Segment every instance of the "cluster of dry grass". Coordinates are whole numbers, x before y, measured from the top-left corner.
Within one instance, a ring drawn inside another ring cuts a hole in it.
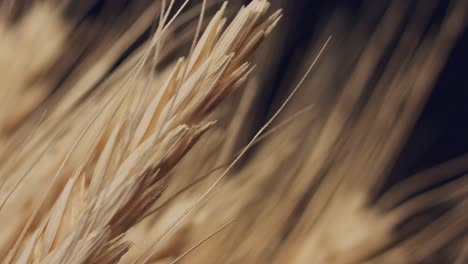
[[[297,62],[298,67],[285,73],[287,82],[279,86],[289,93],[271,117],[252,138],[248,138],[248,129],[262,90],[269,80],[288,27],[288,18],[274,30],[283,12],[267,10],[294,5],[293,1],[276,1],[272,9],[267,0],[254,0],[239,9],[236,2],[231,5],[217,1],[163,1],[136,1],[128,7],[128,15],[110,22],[90,26],[79,19],[88,7],[86,0],[74,7],[76,14],[63,18],[73,1],[39,1],[16,18],[15,1],[0,2],[0,75],[3,79],[0,89],[0,257],[5,263],[418,263],[432,260],[464,263],[466,254],[467,192],[466,177],[451,178],[468,170],[467,157],[461,157],[413,176],[392,188],[384,188],[385,181],[466,21],[468,0],[452,0],[441,22],[430,21],[437,1],[392,1],[380,11],[369,9],[362,20],[374,15],[376,26],[369,28],[367,21],[358,22],[350,32],[339,14],[328,22],[315,42]],[[122,55],[149,27],[153,34],[129,55]],[[260,65],[253,73],[252,59]],[[188,56],[177,59],[182,50]],[[272,39],[260,46],[269,34]],[[110,28],[99,36],[99,29]]]
[[[2,177],[2,200],[1,205],[5,231],[2,246],[4,263],[112,263],[119,260],[132,246],[124,237],[126,232],[139,222],[165,188],[169,172],[207,129],[215,123],[204,120],[206,116],[220,101],[243,83],[251,70],[249,57],[281,17],[278,11],[265,20],[268,1],[255,1],[240,10],[229,26],[225,27],[226,20],[223,16],[226,4],[215,14],[186,59],[179,59],[162,78],[155,79],[149,71],[159,59],[160,50],[164,43],[168,30],[177,15],[170,17],[172,6],[161,7],[160,23],[155,34],[141,54],[136,55],[119,69],[122,73],[113,75],[98,88],[99,94],[93,95],[65,115],[60,107],[51,110],[44,120],[40,121],[23,145],[5,161],[6,168]],[[150,248],[135,260],[139,263],[146,263],[154,253]],[[13,103],[16,98],[6,95],[4,99]],[[48,56],[43,59],[45,64],[52,56]],[[18,40],[11,38],[12,46]],[[20,95],[22,87],[18,85],[17,89]],[[29,45],[31,40],[24,40]]]

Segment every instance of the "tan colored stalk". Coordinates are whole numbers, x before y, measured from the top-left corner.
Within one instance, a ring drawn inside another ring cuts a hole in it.
[[[170,9],[161,14],[161,24],[151,42],[151,46],[126,77],[110,81],[107,91],[102,89],[101,95],[89,104],[85,115],[77,115],[75,121],[81,120],[81,132],[74,138],[68,151],[41,198],[34,202],[34,210],[3,263],[113,263],[119,260],[132,246],[124,237],[126,232],[138,222],[158,198],[166,187],[169,172],[213,123],[204,120],[214,107],[243,83],[251,71],[249,57],[275,25],[280,17],[280,11],[268,18],[264,18],[269,5],[267,1],[256,0],[240,10],[230,25],[224,29],[226,3],[210,22],[187,60],[181,59],[176,63],[162,85],[151,81],[149,86],[160,86],[156,88],[141,85],[142,71],[146,66],[150,53],[155,51],[157,61],[158,51],[163,45],[167,30],[174,18],[169,17]],[[77,159],[77,167],[72,168],[72,173],[50,211],[44,217],[39,215],[49,192],[65,172],[66,165],[73,156]],[[37,227],[33,228],[33,221],[39,221]]]

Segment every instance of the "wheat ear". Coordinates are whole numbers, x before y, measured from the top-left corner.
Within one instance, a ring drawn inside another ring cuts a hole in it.
[[[93,119],[81,135],[91,133],[94,137],[85,157],[76,168],[44,221],[25,239],[16,243],[5,263],[17,262],[52,263],[115,263],[131,248],[131,243],[124,239],[126,231],[138,223],[167,185],[167,174],[196,142],[200,136],[215,123],[204,120],[209,112],[224,98],[241,85],[252,70],[248,58],[280,19],[280,11],[265,19],[269,3],[262,0],[255,0],[240,10],[230,25],[223,29],[226,20],[222,16],[226,8],[226,2],[213,18],[186,60],[180,59],[164,82],[150,98],[140,98],[146,94],[145,87],[134,84],[144,64],[144,59],[135,74],[128,77],[129,82],[114,93],[108,93],[109,99],[102,109],[103,115]],[[162,29],[151,49],[162,46],[164,35]],[[170,25],[175,18],[171,18],[165,26]],[[161,16],[167,19],[169,12]],[[73,145],[78,145],[80,136]]]

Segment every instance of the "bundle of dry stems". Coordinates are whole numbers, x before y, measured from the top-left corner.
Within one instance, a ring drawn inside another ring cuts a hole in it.
[[[463,32],[467,17],[468,0],[452,0],[439,24],[430,21],[438,1],[391,1],[381,9],[381,16],[370,7],[362,18],[378,21],[373,29],[364,21],[358,22],[350,32],[340,12],[329,21],[294,69],[285,73],[287,81],[279,86],[288,92],[268,121],[251,137],[252,115],[278,61],[274,54],[282,49],[290,19],[273,9],[293,5],[292,1],[277,1],[253,0],[242,8],[239,1],[228,4],[217,1],[133,1],[118,9],[124,1],[104,2],[103,20],[86,18],[95,1],[61,1],[47,0],[26,4],[19,1],[0,1],[0,71],[2,82],[0,86],[0,258],[3,263],[400,263],[444,262],[463,263],[468,261],[466,237],[468,194],[465,172],[468,168],[468,159],[464,156],[419,173],[388,189],[384,184],[458,36]],[[260,66],[254,72],[252,60]]]

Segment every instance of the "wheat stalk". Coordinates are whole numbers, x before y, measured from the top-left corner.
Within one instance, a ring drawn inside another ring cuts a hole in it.
[[[294,23],[294,9],[301,1],[272,0],[273,10],[284,6],[287,17],[253,59],[253,53],[277,24],[283,11],[266,16],[270,4],[265,0],[255,0],[238,10],[241,1],[218,5],[220,1],[154,0],[129,1],[125,9],[120,1],[111,1],[94,11],[95,1],[37,1],[24,11],[22,1],[0,1],[0,73],[4,81],[0,86],[0,256],[2,263],[263,263],[385,263],[466,262],[467,157],[463,156],[421,172],[388,188],[394,164],[454,44],[466,25],[467,0],[452,0],[440,21],[432,18],[442,1],[364,1],[362,13],[354,23],[339,10],[325,25],[319,26],[317,39],[286,51],[289,42],[297,44],[294,32],[310,31]],[[277,108],[261,127],[256,123],[265,99],[264,92],[272,85],[280,88]],[[87,19],[87,12],[97,12],[94,22]],[[253,62],[262,66],[252,75]],[[150,30],[153,34],[140,43]],[[237,89],[247,82],[244,91]]]
[[[112,88],[101,95],[97,104],[83,116],[78,115],[73,122],[84,122],[85,126],[73,142],[47,190],[51,190],[78,145],[83,154],[50,211],[41,219],[38,227],[31,229],[32,221],[37,221],[38,213],[46,199],[46,195],[40,199],[7,257],[3,263],[115,263],[129,250],[131,244],[124,239],[125,232],[136,224],[158,198],[167,185],[167,174],[193,145],[204,132],[215,123],[204,121],[207,115],[219,102],[242,84],[253,69],[248,61],[252,53],[269,33],[280,17],[279,11],[268,18],[264,18],[269,5],[267,1],[254,1],[241,9],[228,27],[224,29],[226,4],[215,14],[186,60],[180,59],[162,83],[156,89],[135,83],[141,78],[141,71],[148,60],[150,53],[154,53],[156,62],[167,30],[177,16],[169,17],[173,1],[161,15],[161,23],[148,49],[127,76],[113,83]],[[91,142],[84,147],[82,142]]]

